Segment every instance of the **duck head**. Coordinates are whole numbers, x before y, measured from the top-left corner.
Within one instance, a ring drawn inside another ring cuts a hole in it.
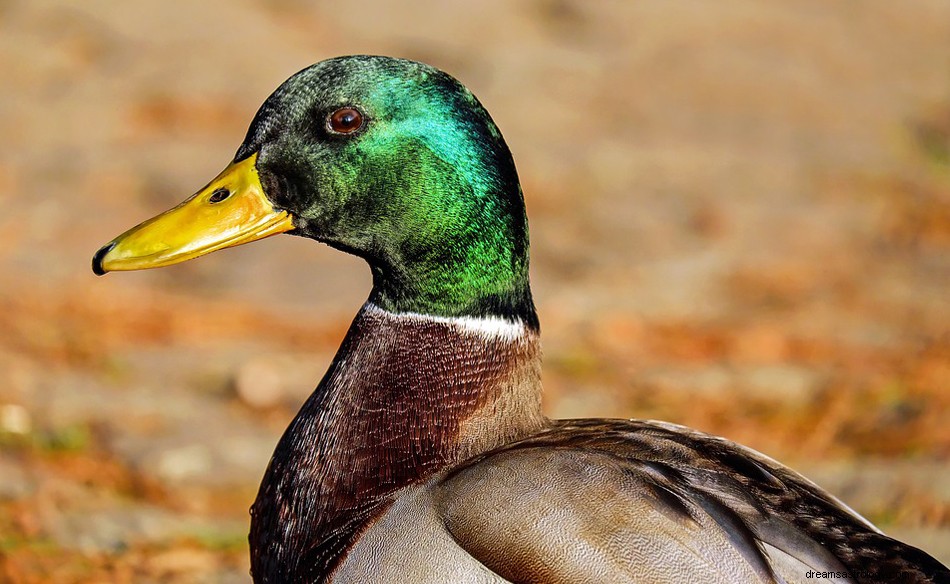
[[[425,64],[383,57],[357,56],[326,60],[297,73],[278,88],[261,106],[232,162],[217,178],[178,206],[127,231],[99,250],[92,262],[96,274],[168,266],[215,251],[285,232],[311,238],[364,258],[372,268],[374,284],[369,300],[385,310],[447,316],[499,316],[538,326],[528,284],[528,238],[523,199],[511,154],[494,122],[474,96],[454,78]]]

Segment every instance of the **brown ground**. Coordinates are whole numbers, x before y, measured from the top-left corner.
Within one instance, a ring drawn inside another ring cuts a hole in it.
[[[803,470],[891,532],[950,562],[950,35],[950,3],[945,0],[638,2],[533,1],[353,3],[262,2],[87,2],[0,0],[0,204],[0,571],[1,582],[247,582],[247,509],[276,439],[321,373],[370,283],[361,263],[305,240],[281,237],[165,270],[93,278],[88,265],[94,250],[127,227],[181,200],[216,174],[230,159],[259,103],[289,74],[321,58],[348,53],[383,53],[425,60],[452,72],[478,93],[505,133],[521,169],[532,224],[534,285],[545,337],[547,409],[554,416],[650,416],[683,423],[746,443]]]

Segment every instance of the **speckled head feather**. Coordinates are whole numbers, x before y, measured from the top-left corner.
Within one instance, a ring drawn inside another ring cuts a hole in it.
[[[327,60],[299,72],[278,88],[261,106],[236,157],[237,161],[258,153],[257,167],[267,195],[276,206],[293,213],[296,233],[366,258],[375,277],[371,301],[386,310],[446,316],[500,316],[538,328],[528,282],[528,234],[522,194],[511,154],[495,124],[471,92],[449,75],[421,63],[384,57],[360,56]],[[327,118],[342,107],[354,107],[362,113],[364,125],[353,134],[339,135],[328,130]]]

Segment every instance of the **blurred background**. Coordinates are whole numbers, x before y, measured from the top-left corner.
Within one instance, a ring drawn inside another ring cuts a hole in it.
[[[740,441],[801,470],[890,532],[950,563],[950,2],[943,0],[660,1],[307,2],[300,0],[85,2],[4,0],[0,2],[0,203],[0,582],[247,582],[247,510],[277,439],[322,374],[370,286],[369,272],[360,261],[302,238],[279,237],[161,270],[93,277],[92,253],[120,232],[184,199],[217,174],[231,159],[257,107],[286,77],[314,62],[340,54],[377,53],[423,60],[451,72],[480,97],[506,136],[519,166],[531,221],[533,284],[544,334],[546,411],[556,417],[649,417],[678,422]]]

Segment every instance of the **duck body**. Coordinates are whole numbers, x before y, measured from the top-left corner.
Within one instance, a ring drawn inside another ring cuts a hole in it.
[[[923,551],[892,539],[811,482],[769,458],[721,438],[662,422],[627,420],[548,420],[541,414],[540,332],[528,282],[527,227],[522,194],[510,152],[490,117],[470,92],[450,76],[423,64],[383,57],[359,56],[326,60],[293,76],[263,103],[232,163],[220,176],[179,206],[125,233],[97,252],[92,265],[96,273],[164,266],[281,232],[312,238],[367,259],[374,286],[322,381],[280,440],[251,511],[251,565],[258,583],[601,583],[761,582],[950,583],[950,571]]]
[[[808,582],[808,571],[842,575],[832,582],[936,582],[942,566],[924,553],[890,538],[811,482],[767,457],[726,440],[662,422],[637,420],[546,420],[540,413],[539,335],[523,325],[492,319],[454,319],[390,313],[368,303],[357,317],[324,381],[282,438],[252,510],[251,542],[254,574],[260,582],[392,583],[633,582]]]
[[[808,481],[768,459],[722,439],[659,421],[597,420],[558,420],[536,435],[479,457],[400,494],[379,518],[369,526],[326,582],[611,582],[640,583],[659,582],[760,583],[809,581],[808,571],[839,575],[826,578],[836,582],[928,582],[939,575],[940,565],[921,552],[890,539]]]

